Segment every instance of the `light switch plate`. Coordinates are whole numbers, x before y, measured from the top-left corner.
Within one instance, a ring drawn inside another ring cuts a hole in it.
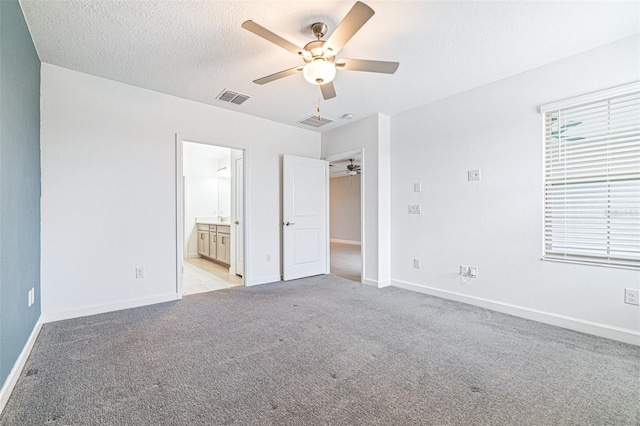
[[[419,182],[415,183],[414,184],[414,192],[419,192],[417,193],[421,192],[421,183]]]

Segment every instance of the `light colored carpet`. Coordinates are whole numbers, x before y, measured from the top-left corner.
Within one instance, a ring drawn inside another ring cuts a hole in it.
[[[395,288],[376,289],[332,276],[319,277],[247,288],[241,287],[190,296],[180,301],[45,324],[0,421],[2,425],[420,425],[639,425],[640,421],[640,348]]]

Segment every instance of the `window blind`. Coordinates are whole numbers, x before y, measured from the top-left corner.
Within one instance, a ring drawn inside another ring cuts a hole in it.
[[[635,84],[630,92],[602,97],[554,108],[544,111],[544,258],[551,259],[640,268],[640,91]]]

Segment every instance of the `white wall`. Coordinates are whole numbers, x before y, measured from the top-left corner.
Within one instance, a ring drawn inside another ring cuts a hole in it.
[[[218,178],[218,215],[228,221],[231,214],[231,162],[231,154],[219,159],[217,163],[217,170],[226,169]]]
[[[394,284],[615,338],[639,343],[640,315],[638,307],[623,303],[624,287],[638,288],[640,283],[639,271],[542,261],[542,119],[537,110],[539,105],[631,82],[640,76],[639,37],[632,37],[433,104],[392,117],[392,172],[392,267]],[[478,278],[468,285],[462,285],[457,271],[461,264],[477,266]],[[482,169],[482,181],[467,182],[467,170]],[[407,204],[422,203],[423,215],[407,215]],[[412,258],[422,258],[422,269],[413,269]],[[422,182],[422,193],[413,193],[413,182]]]
[[[183,174],[185,178],[185,200],[184,211],[186,248],[184,253],[185,257],[198,257],[197,247],[198,241],[196,225],[196,217],[213,217],[218,215],[218,178],[216,173],[218,168],[218,160],[212,158],[200,157],[189,152],[188,148],[191,143],[185,143],[185,147],[183,161]]]
[[[361,240],[361,199],[360,186],[361,176],[360,174],[353,176],[343,176],[330,179],[330,236],[331,240],[338,240],[346,242],[355,242],[359,243]]]
[[[390,243],[378,245],[379,239],[387,242],[389,233],[389,214],[390,209],[389,200],[389,150],[390,142],[389,117],[382,114],[377,114],[327,132],[322,133],[322,158],[329,156],[363,148],[362,164],[363,172],[361,183],[364,187],[364,231],[362,252],[364,257],[364,282],[371,285],[382,286],[389,285],[389,263]],[[382,187],[383,194],[379,194]]]
[[[175,134],[179,133],[191,140],[247,149],[246,157],[248,210],[247,225],[251,259],[247,259],[247,276],[249,285],[279,280],[280,274],[280,157],[284,153],[318,158],[320,153],[320,134],[313,132],[182,99],[49,65],[43,63],[41,95],[42,235],[42,308],[44,317],[49,320],[167,300],[176,297],[176,241]],[[135,279],[135,266],[145,266],[145,279]],[[266,253],[271,255],[272,262],[266,262]]]

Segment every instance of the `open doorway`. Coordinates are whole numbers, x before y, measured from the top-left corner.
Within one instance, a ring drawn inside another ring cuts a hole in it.
[[[178,140],[177,154],[182,161],[178,162],[178,177],[180,193],[178,199],[179,208],[178,269],[178,292],[180,296],[231,288],[243,284],[244,268],[244,183],[243,150],[234,149],[185,139]]]
[[[364,261],[363,256],[363,196],[364,192],[363,183],[363,149],[327,157],[330,167],[329,198],[330,242],[329,246],[330,256],[330,273],[357,282],[363,282]]]

